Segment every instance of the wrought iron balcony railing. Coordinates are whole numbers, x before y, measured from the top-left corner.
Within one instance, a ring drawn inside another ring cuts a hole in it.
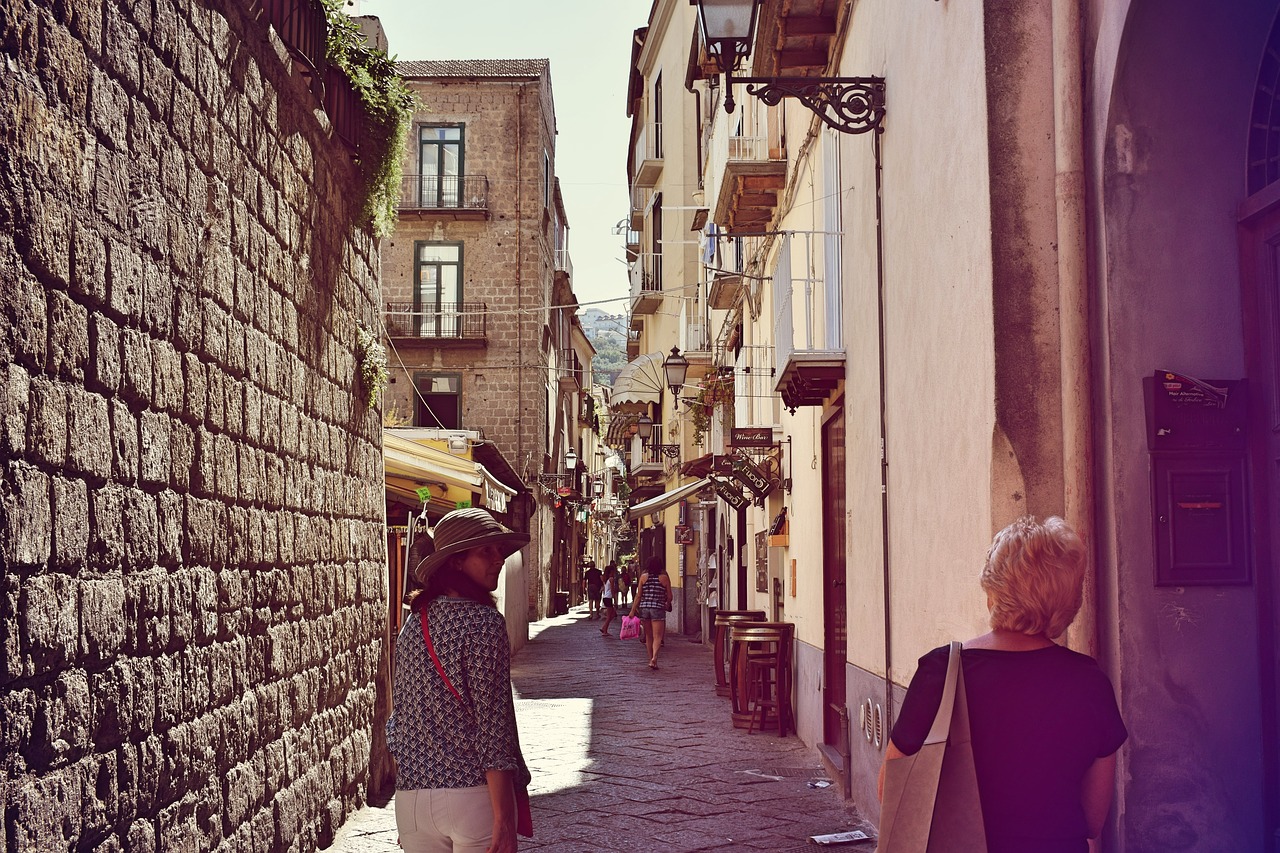
[[[487,335],[487,308],[484,302],[442,303],[438,308],[432,307],[416,306],[411,302],[386,302],[384,312],[384,323],[389,337],[398,338],[484,340]]]
[[[444,210],[488,212],[488,180],[486,175],[449,176],[416,174],[403,176],[399,204],[399,210]]]

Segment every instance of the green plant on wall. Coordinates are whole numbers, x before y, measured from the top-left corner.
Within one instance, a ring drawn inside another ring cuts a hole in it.
[[[711,421],[717,407],[723,405],[726,410],[726,421],[732,423],[734,402],[734,379],[732,373],[710,376],[705,379],[694,400],[690,405],[694,446],[703,446],[705,438],[710,429]]]
[[[365,211],[377,236],[387,236],[394,227],[402,173],[402,154],[407,138],[413,112],[414,98],[395,68],[395,61],[384,52],[370,46],[353,20],[342,11],[343,0],[323,0],[328,23],[326,44],[327,60],[347,76],[365,108],[367,135],[363,138],[360,165],[366,188]]]
[[[386,349],[375,334],[361,327],[358,331],[357,354],[359,361],[360,379],[365,392],[365,404],[371,408],[376,405],[382,392],[389,382],[388,358]]]

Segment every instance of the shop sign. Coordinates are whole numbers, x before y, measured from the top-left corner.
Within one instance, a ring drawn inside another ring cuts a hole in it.
[[[687,525],[676,525],[674,532],[674,539],[675,543],[684,545],[693,544],[695,539],[693,527]]]
[[[731,429],[731,443],[734,447],[769,448],[774,446],[773,437],[773,428],[769,426],[754,426],[750,427],[735,427]]]
[[[734,482],[717,478],[712,478],[711,483],[717,495],[728,503],[736,510],[740,510],[746,507],[749,501],[738,486]]]
[[[711,471],[716,474],[727,476],[732,475],[733,467],[733,460],[731,455],[714,455],[712,462]]]
[[[757,498],[764,498],[772,489],[772,484],[763,470],[749,459],[741,455],[736,455],[732,460],[732,472],[734,476],[750,489]]]

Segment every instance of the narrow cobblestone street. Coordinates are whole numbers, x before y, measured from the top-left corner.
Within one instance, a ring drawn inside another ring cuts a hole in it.
[[[813,848],[807,836],[858,827],[858,816],[831,785],[823,787],[825,777],[815,753],[796,738],[738,731],[730,725],[728,700],[714,695],[710,648],[669,634],[656,672],[648,670],[640,642],[617,640],[618,622],[611,624],[612,637],[604,638],[582,607],[532,625],[530,643],[514,658],[513,671],[522,744],[533,774],[532,800],[536,839],[521,841],[521,849],[559,853],[573,851],[657,851],[675,853],[710,850],[800,851]],[[393,808],[389,805],[365,807],[347,822],[330,850],[334,853],[390,853],[397,850]],[[839,849],[866,850],[870,845],[846,845]]]

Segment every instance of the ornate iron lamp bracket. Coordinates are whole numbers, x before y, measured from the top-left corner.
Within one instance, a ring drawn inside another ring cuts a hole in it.
[[[655,451],[660,452],[668,458],[673,459],[678,459],[680,455],[680,445],[676,444],[652,444],[651,446]]]
[[[768,105],[776,105],[785,97],[795,97],[833,129],[844,133],[859,134],[871,131],[881,132],[886,107],[885,94],[885,79],[880,77],[739,77],[726,75],[728,84],[738,82],[747,83],[747,93],[758,97]]]

